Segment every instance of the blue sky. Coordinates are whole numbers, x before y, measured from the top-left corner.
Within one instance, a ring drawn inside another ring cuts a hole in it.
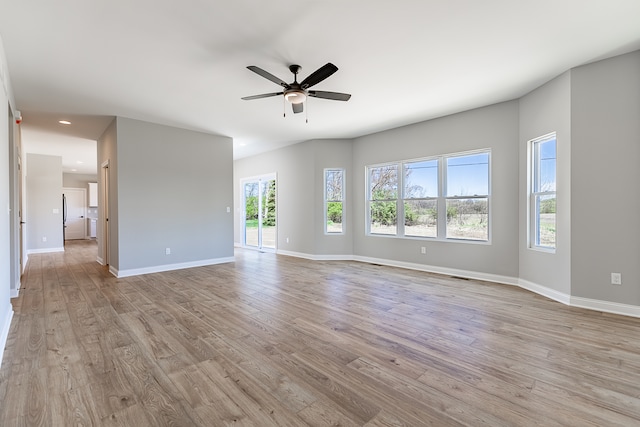
[[[488,195],[489,153],[480,153],[478,154],[447,158],[446,166],[447,178],[447,196]],[[408,163],[404,166],[411,171],[408,180],[405,184],[405,188],[415,185],[421,186],[424,192],[414,196],[431,197],[438,197],[438,161],[434,159]]]

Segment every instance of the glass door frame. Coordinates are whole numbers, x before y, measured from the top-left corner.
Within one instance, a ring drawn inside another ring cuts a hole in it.
[[[275,252],[277,248],[277,226],[278,222],[277,217],[277,194],[278,192],[277,177],[275,173],[267,174],[241,179],[240,188],[242,204],[241,209],[241,222],[242,246],[249,249],[253,249],[263,251],[271,251]],[[269,246],[264,246],[263,221],[263,201],[266,196],[263,191],[263,187],[267,182],[267,190],[269,181],[275,181],[275,215],[276,219],[274,229],[273,247]],[[249,245],[247,242],[247,214],[246,216],[247,202],[246,185],[253,183],[257,184],[258,192],[257,196],[258,202],[258,216],[257,220],[258,234],[258,240],[257,245]]]

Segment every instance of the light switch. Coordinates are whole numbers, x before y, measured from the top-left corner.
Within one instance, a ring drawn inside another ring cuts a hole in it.
[[[53,210],[53,214],[59,214],[59,210],[58,208],[54,208]]]

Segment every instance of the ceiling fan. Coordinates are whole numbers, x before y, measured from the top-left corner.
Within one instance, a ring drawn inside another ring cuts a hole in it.
[[[297,75],[301,69],[301,65],[290,65],[289,69],[294,75],[294,81],[291,83],[287,83],[279,78],[264,70],[256,66],[247,66],[248,69],[265,78],[283,87],[284,91],[243,97],[242,100],[251,100],[283,95],[286,100],[290,102],[294,113],[300,113],[304,111],[303,104],[307,97],[312,97],[333,100],[348,101],[352,95],[343,93],[311,90],[308,89],[321,82],[335,73],[338,69],[333,63],[327,63],[300,82],[297,81]]]

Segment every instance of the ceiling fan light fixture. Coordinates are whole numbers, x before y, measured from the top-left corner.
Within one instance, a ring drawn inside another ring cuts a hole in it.
[[[286,100],[293,104],[299,104],[303,103],[306,99],[306,95],[304,91],[293,90],[288,92],[284,95]]]

